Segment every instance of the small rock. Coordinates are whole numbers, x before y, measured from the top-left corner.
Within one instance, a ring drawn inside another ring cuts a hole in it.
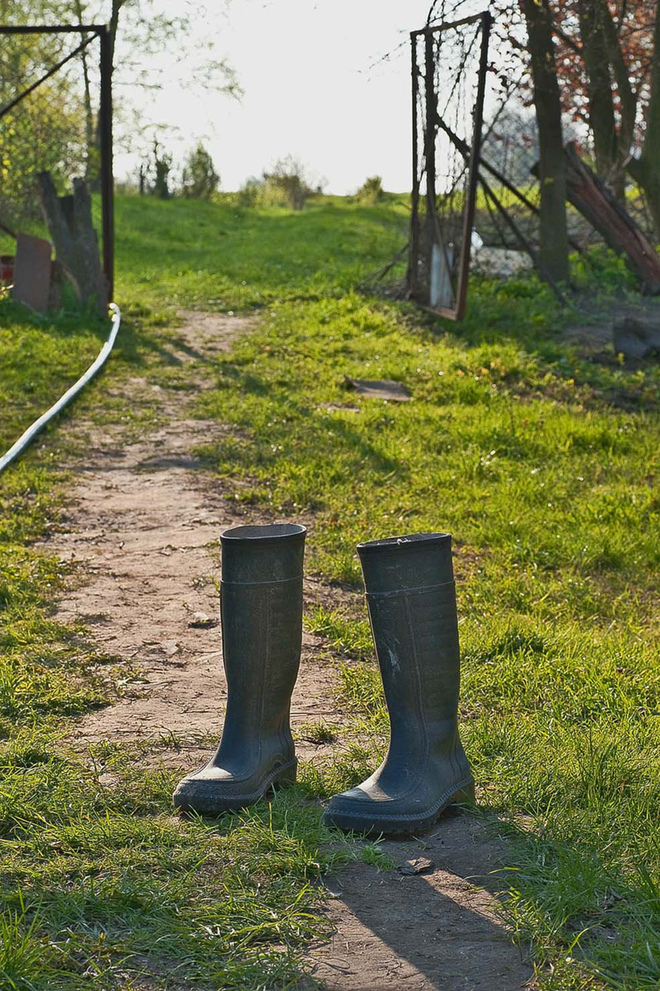
[[[632,316],[626,316],[614,325],[613,337],[615,351],[624,355],[625,358],[641,359],[660,354],[660,324],[653,320],[640,318]]]
[[[412,876],[429,873],[435,869],[435,865],[433,861],[427,858],[420,857],[406,861],[399,869],[401,874]]]
[[[218,621],[215,619],[202,612],[195,612],[193,615],[191,620],[188,624],[189,627],[194,628],[211,628],[218,625]]]
[[[165,641],[160,644],[161,651],[168,657],[171,657],[177,654],[181,649],[180,645],[175,641]]]

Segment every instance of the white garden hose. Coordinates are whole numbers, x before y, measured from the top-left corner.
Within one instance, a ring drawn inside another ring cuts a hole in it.
[[[30,426],[0,460],[0,473],[23,452],[32,440],[84,387],[104,365],[114,345],[121,323],[121,312],[117,304],[111,303],[110,308],[113,313],[112,326],[107,340],[93,363],[74,385],[70,387],[56,403]]]

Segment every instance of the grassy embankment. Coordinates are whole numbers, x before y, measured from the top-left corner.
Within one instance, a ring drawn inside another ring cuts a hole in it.
[[[523,940],[535,939],[547,989],[656,987],[660,978],[659,674],[656,654],[660,508],[657,497],[660,381],[657,370],[588,361],[560,339],[560,316],[550,295],[530,281],[476,286],[468,320],[460,327],[427,320],[405,304],[364,299],[350,290],[360,277],[388,259],[404,240],[402,208],[315,205],[299,216],[278,210],[242,214],[228,206],[119,201],[120,298],[133,301],[133,317],[113,374],[150,359],[158,328],[146,325],[145,312],[179,306],[226,309],[262,307],[259,328],[218,361],[216,389],[203,397],[202,412],[242,428],[207,453],[236,497],[285,517],[315,513],[309,565],[330,580],[358,583],[357,539],[430,528],[450,529],[456,538],[464,664],[462,711],[465,742],[482,789],[482,806],[503,818],[512,837],[509,918]],[[171,775],[135,773],[125,749],[98,748],[93,766],[55,742],[75,714],[107,700],[107,683],[92,679],[83,634],[50,623],[47,606],[62,576],[50,560],[29,547],[56,515],[61,496],[48,469],[58,432],[52,430],[45,444],[3,479],[1,693],[3,781],[0,796],[4,924],[23,936],[2,941],[0,975],[25,975],[38,987],[77,987],[92,973],[100,986],[126,987],[143,964],[168,987],[182,979],[211,987],[259,987],[260,971],[277,988],[296,973],[298,948],[315,929],[313,880],[328,858],[316,808],[304,800],[311,788],[328,793],[371,768],[383,746],[386,722],[365,623],[319,610],[308,621],[360,664],[343,670],[343,699],[374,746],[345,745],[327,769],[306,771],[300,787],[242,819],[182,826],[168,815]],[[0,427],[6,442],[98,345],[84,323],[37,326],[5,306],[1,344],[14,371],[1,382],[14,422]],[[401,378],[414,394],[411,404],[386,405],[344,392],[343,376]],[[115,415],[101,383],[83,400],[96,416]],[[110,768],[121,782],[115,790],[101,788],[97,776]]]

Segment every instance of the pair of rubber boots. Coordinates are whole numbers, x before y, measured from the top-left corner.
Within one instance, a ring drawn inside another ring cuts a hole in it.
[[[325,813],[325,822],[344,830],[390,834],[419,832],[429,828],[449,804],[474,800],[473,777],[458,734],[459,650],[450,534],[430,533],[359,543],[370,620],[392,728],[388,756],[372,776],[355,788],[333,797]],[[275,784],[295,780],[297,763],[290,725],[290,703],[299,668],[302,636],[302,588],[305,527],[294,524],[232,527],[221,535],[222,557],[221,610],[224,664],[229,692],[221,744],[209,765],[179,782],[173,803],[182,810],[214,815],[255,803]]]

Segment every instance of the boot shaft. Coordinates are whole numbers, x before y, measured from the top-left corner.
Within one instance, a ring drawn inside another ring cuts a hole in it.
[[[228,696],[221,742],[213,758],[203,768],[181,780],[174,794],[174,805],[182,810],[214,814],[245,807],[259,800],[274,784],[295,780],[297,763],[289,721],[290,701],[299,667],[302,632],[302,580],[305,528],[296,524],[236,527],[226,530],[221,536],[222,558],[221,610],[224,667],[226,673]]]
[[[242,525],[229,528],[221,534],[221,572],[223,584],[235,584],[240,585],[302,581],[306,528],[298,524],[268,524],[264,525]]]
[[[293,524],[234,527],[222,534],[221,616],[224,665],[228,689],[228,701],[223,738],[237,735],[256,738],[283,730],[288,734],[290,699],[299,668],[301,647],[303,599],[302,590],[305,527]]]
[[[442,749],[456,736],[460,673],[459,646],[455,590],[451,553],[451,538],[449,534],[422,534],[358,544],[365,582],[367,605],[391,723],[391,748],[411,754],[411,749],[421,758],[438,747]]]

